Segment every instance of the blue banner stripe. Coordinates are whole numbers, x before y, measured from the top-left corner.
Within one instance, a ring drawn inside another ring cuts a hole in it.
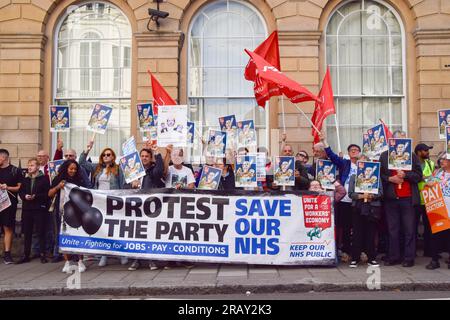
[[[147,254],[160,254],[173,255],[196,256],[223,257],[229,257],[229,250],[228,245],[202,244],[167,242],[157,242],[137,241],[121,240],[105,239],[90,237],[60,235],[59,238],[60,248],[64,250],[70,251],[70,249],[78,249],[101,250],[107,252],[121,252]]]

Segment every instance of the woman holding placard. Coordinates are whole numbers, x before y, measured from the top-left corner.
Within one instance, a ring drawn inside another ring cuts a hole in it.
[[[430,177],[427,182],[427,186],[432,187],[438,183],[441,189],[447,210],[450,210],[450,159],[447,159],[446,151],[439,154],[438,159],[440,163],[440,169],[436,170],[433,177]],[[432,233],[431,238],[431,253],[432,259],[426,268],[430,270],[436,269],[440,267],[439,258],[439,251],[441,244],[445,244],[447,251],[450,247],[449,243],[450,241],[450,229],[448,229],[438,232]],[[437,192],[434,192],[434,198],[436,198]],[[450,269],[450,262],[447,267]],[[433,223],[431,219],[429,223]]]
[[[123,173],[116,161],[116,153],[110,148],[106,148],[101,152],[98,163],[92,163],[87,161],[87,157],[93,146],[94,142],[92,139],[88,144],[86,150],[81,153],[79,161],[81,166],[87,170],[91,175],[92,184],[94,189],[105,190],[122,189],[125,182]],[[98,265],[101,267],[106,266],[107,262],[107,256],[102,256]],[[121,264],[124,265],[128,263],[128,257],[121,257]]]

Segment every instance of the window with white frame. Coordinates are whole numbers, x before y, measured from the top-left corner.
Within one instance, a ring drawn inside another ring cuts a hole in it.
[[[119,155],[122,142],[129,137],[131,117],[130,105],[131,101],[131,28],[129,21],[121,11],[112,4],[100,2],[91,2],[69,7],[71,9],[62,19],[56,34],[56,71],[54,95],[54,104],[70,105],[71,127],[70,133],[64,133],[60,134],[66,148],[72,148],[80,152],[84,149],[92,133],[85,130],[94,104],[98,103],[112,106],[113,110],[107,132],[103,135],[97,135],[95,141],[94,148],[90,153],[96,157],[104,147],[112,147]]]
[[[362,134],[370,127],[379,123],[379,119],[383,119],[392,131],[398,129],[404,128],[406,119],[404,52],[404,33],[401,21],[396,12],[388,5],[381,1],[358,0],[345,2],[334,11],[327,26],[326,33],[326,55],[332,78],[339,129],[340,144],[343,150],[351,143],[362,144]],[[337,136],[334,116],[327,118],[327,135],[331,146],[337,151]]]
[[[267,36],[267,30],[262,18],[255,8],[242,1],[235,1],[224,0],[220,1],[214,1],[202,8],[193,18],[189,34],[188,83],[188,99],[190,107],[190,119],[203,129],[219,128],[219,117],[235,114],[238,121],[254,119],[258,135],[258,146],[267,146],[267,140],[266,133],[268,129],[267,111],[257,106],[253,91],[253,83],[244,79],[244,70],[249,58],[244,49],[254,50]],[[194,155],[201,155],[201,148],[197,142],[194,151]]]

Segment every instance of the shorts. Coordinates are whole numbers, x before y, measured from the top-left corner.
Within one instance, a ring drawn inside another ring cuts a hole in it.
[[[17,204],[12,204],[11,206],[1,212],[0,213],[0,225],[14,229],[15,225],[16,218]]]

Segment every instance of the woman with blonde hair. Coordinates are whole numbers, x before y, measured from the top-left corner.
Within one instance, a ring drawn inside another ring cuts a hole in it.
[[[116,161],[116,153],[110,148],[104,148],[100,155],[98,164],[87,161],[87,157],[93,146],[94,141],[90,141],[87,146],[87,149],[81,153],[79,161],[80,165],[88,171],[91,175],[92,184],[94,189],[107,190],[122,189],[124,185],[124,178],[123,173]],[[102,255],[98,266],[102,267],[107,264],[107,257]],[[128,259],[125,257],[121,257],[121,264],[124,265],[128,263]]]

